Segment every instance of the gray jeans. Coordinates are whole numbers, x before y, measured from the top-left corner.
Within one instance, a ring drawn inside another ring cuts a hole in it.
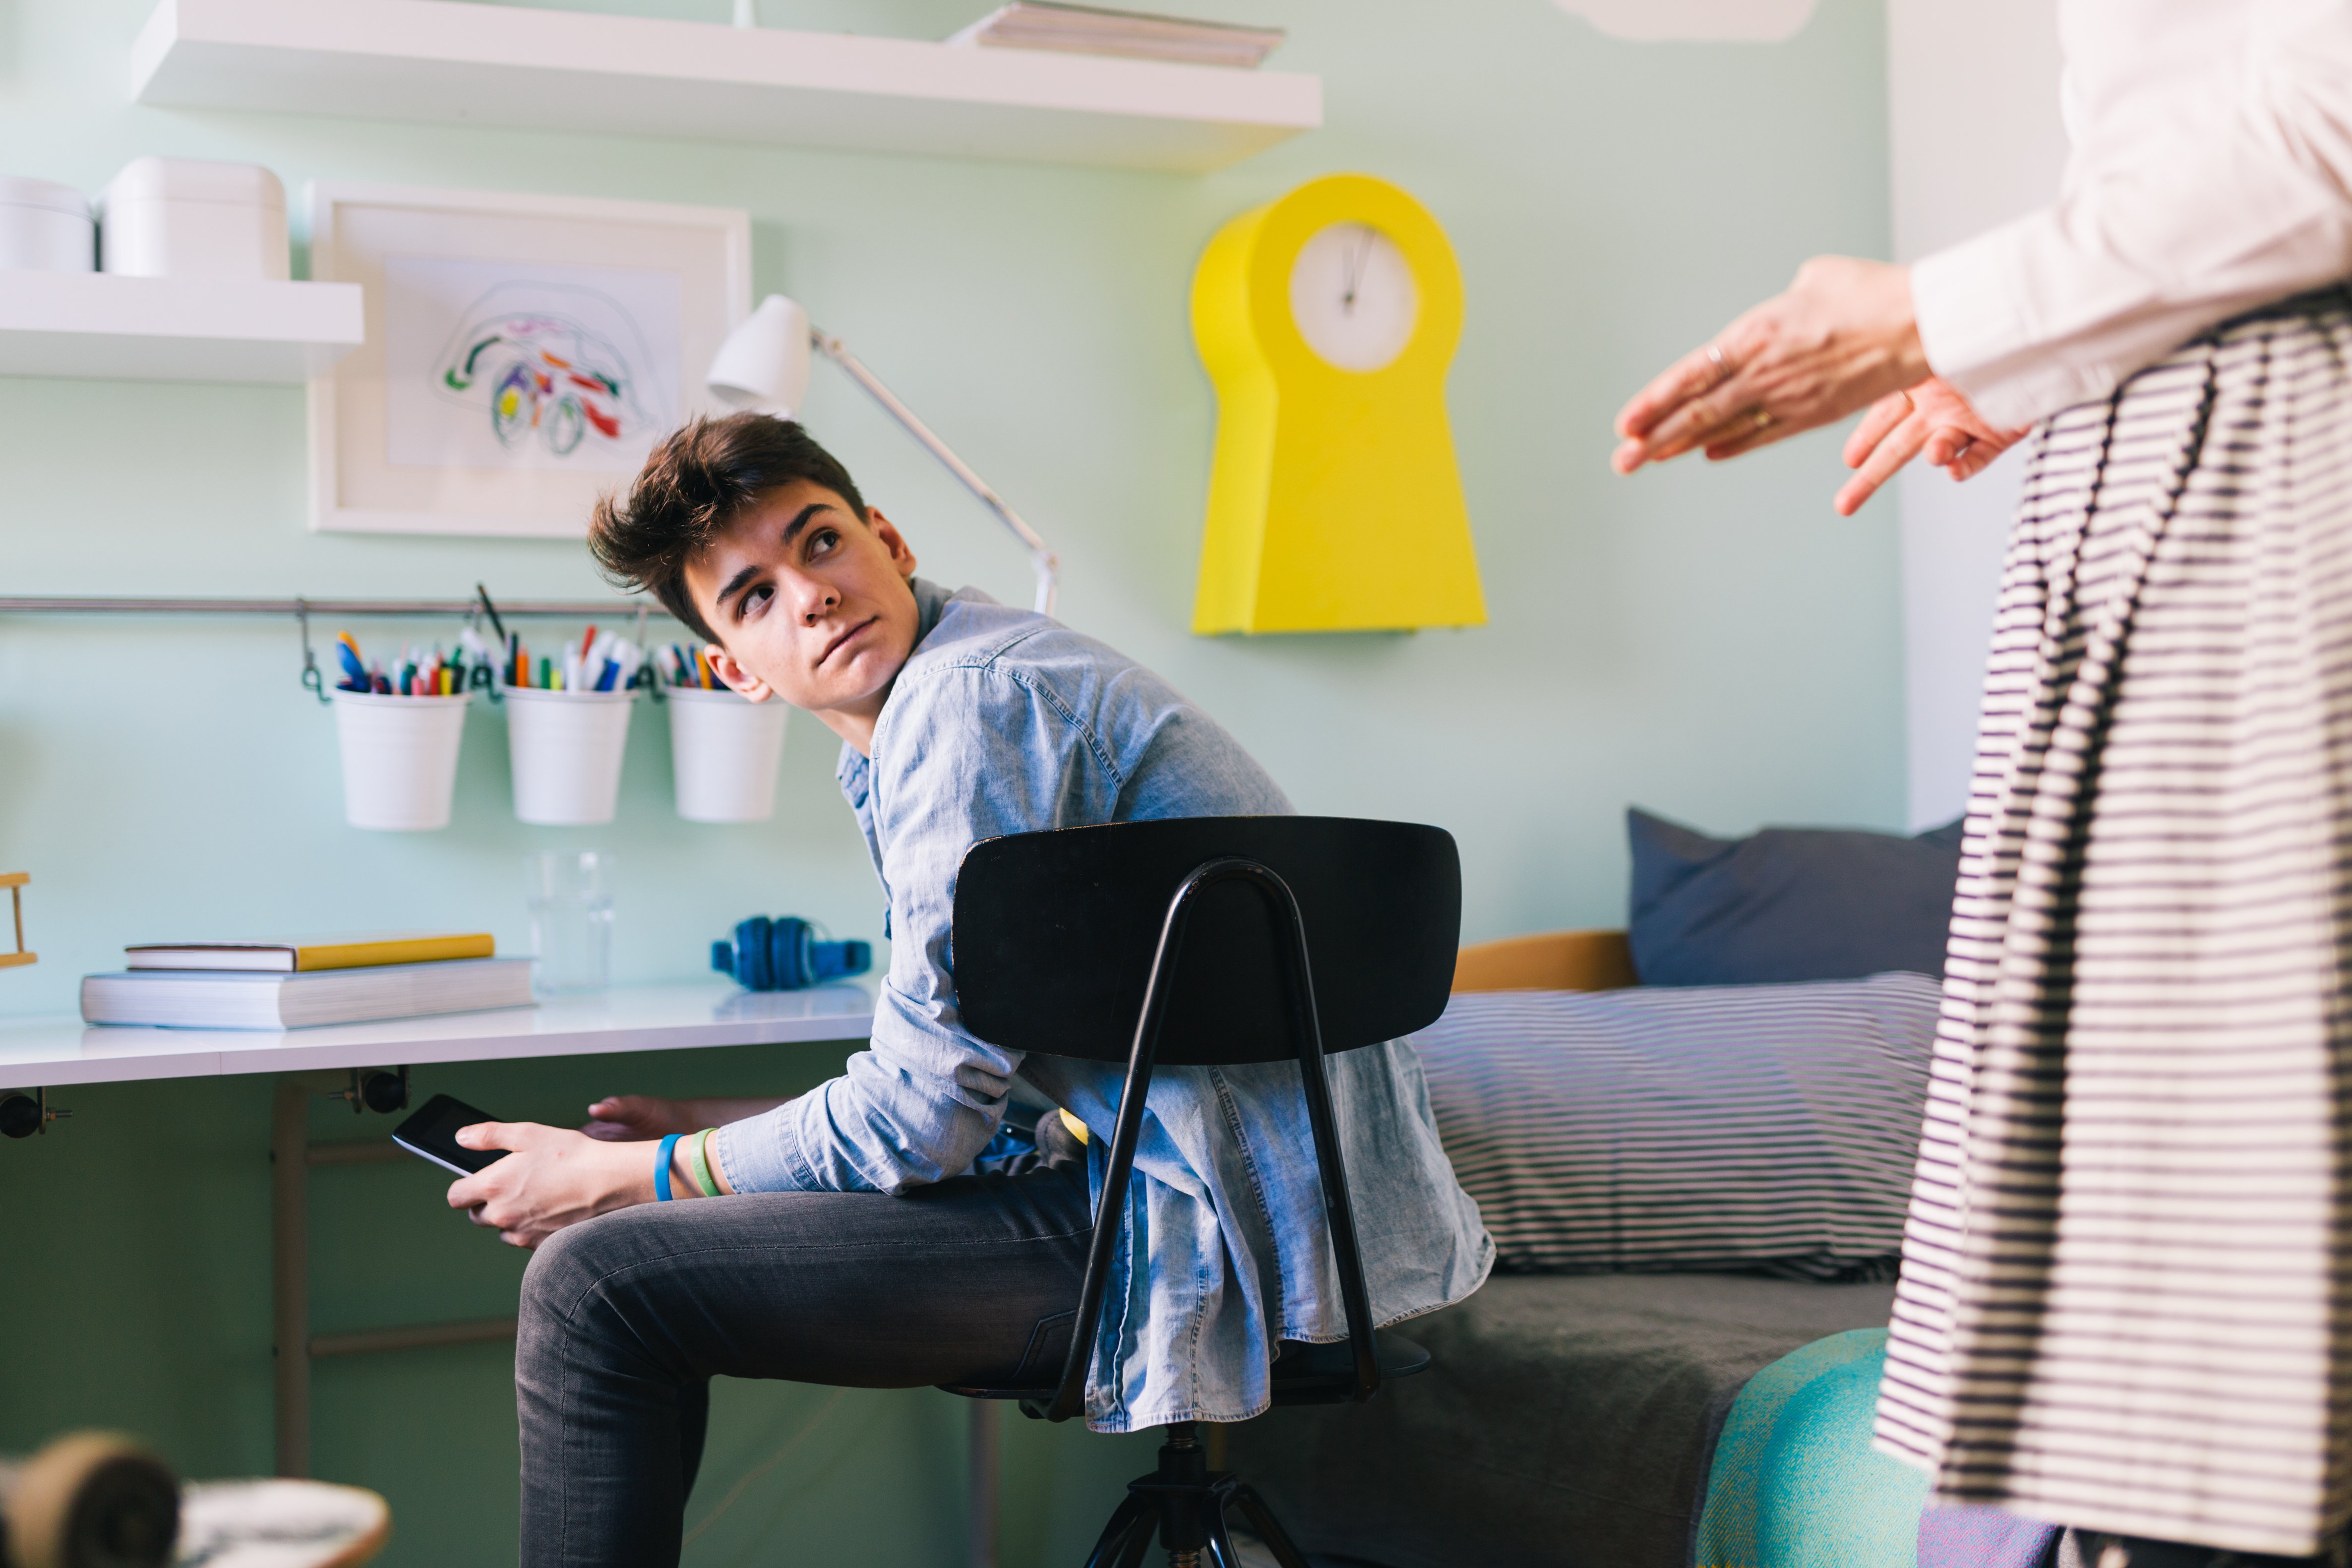
[[[1084,1163],[1075,1161],[1023,1173],[963,1176],[899,1195],[781,1192],[634,1206],[562,1230],[538,1248],[522,1284],[516,1366],[521,1446],[520,1561],[528,1568],[651,1568],[677,1563],[684,1508],[700,1458],[713,1375],[871,1387],[912,1387],[946,1382],[1049,1383],[1058,1374],[1068,1343],[1091,1226]]]

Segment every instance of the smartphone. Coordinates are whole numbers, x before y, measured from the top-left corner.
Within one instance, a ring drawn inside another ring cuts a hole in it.
[[[475,1173],[505,1156],[508,1150],[469,1150],[456,1142],[455,1132],[466,1126],[499,1120],[448,1095],[436,1094],[394,1130],[391,1137],[402,1147],[461,1176]]]

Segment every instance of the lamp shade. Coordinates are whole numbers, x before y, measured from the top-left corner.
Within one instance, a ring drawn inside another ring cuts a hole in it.
[[[785,296],[771,294],[728,336],[712,362],[706,379],[710,394],[731,409],[765,411],[788,418],[796,417],[803,406],[810,378],[812,350],[809,317],[801,305]]]

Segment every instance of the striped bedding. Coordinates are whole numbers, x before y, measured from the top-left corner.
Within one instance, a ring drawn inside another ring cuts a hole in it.
[[[1507,992],[1456,994],[1440,1022],[1412,1037],[1423,1062],[1438,1126],[1460,1182],[1478,1203],[1504,1269],[1528,1273],[1740,1269],[1816,1280],[1891,1278],[1907,1202],[1940,993],[1935,980],[1891,973],[1857,981],[1592,993]]]

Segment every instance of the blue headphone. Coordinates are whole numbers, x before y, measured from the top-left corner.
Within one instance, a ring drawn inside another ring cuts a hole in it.
[[[712,942],[710,965],[717,972],[732,975],[742,986],[753,991],[792,990],[866,972],[873,963],[870,943],[859,940],[822,941],[810,921],[794,917],[755,916],[737,923],[732,939]]]

